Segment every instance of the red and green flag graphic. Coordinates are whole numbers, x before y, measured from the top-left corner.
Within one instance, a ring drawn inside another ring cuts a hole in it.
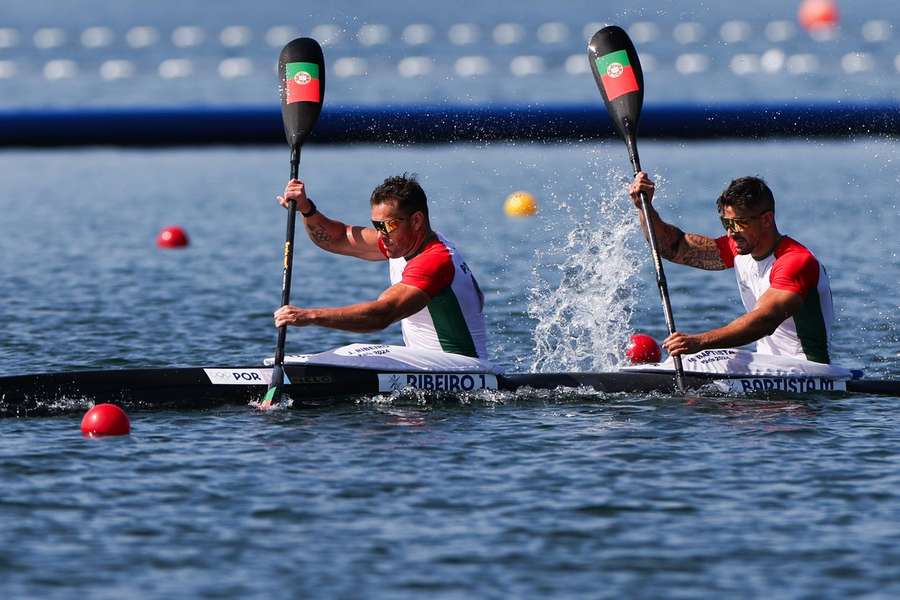
[[[321,95],[320,91],[319,68],[318,64],[305,62],[293,62],[285,64],[286,104],[303,101],[320,103]]]
[[[619,50],[594,59],[601,78],[602,84],[609,101],[628,93],[638,91],[639,87],[633,68],[630,64],[626,50]]]

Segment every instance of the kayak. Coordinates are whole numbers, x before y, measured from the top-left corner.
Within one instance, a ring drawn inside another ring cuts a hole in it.
[[[393,394],[406,390],[455,395],[494,390],[516,393],[526,389],[546,390],[583,388],[605,393],[676,394],[672,362],[626,367],[611,372],[503,373],[487,362],[465,356],[386,345],[351,344],[328,352],[285,357],[285,392],[295,407],[349,399]],[[77,411],[95,403],[108,402],[139,409],[191,409],[250,404],[262,400],[272,379],[271,358],[260,365],[94,370],[30,374],[0,377],[0,416],[22,416]],[[900,381],[867,379],[860,372],[833,366],[761,355],[741,350],[712,350],[685,357],[685,385],[691,392],[703,395],[732,395],[775,396],[801,394],[842,393],[882,394],[900,397]]]

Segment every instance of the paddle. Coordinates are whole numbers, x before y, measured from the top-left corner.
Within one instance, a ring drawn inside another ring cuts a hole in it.
[[[282,114],[286,138],[291,150],[291,179],[298,179],[301,147],[306,138],[311,132],[320,114],[324,97],[325,73],[323,52],[318,42],[310,38],[298,38],[288,43],[281,51],[278,63]],[[284,354],[287,326],[280,326],[278,332],[274,365],[270,386],[262,402],[262,407],[266,408],[280,401],[284,384]],[[282,295],[282,306],[290,304],[290,296],[296,209],[296,200],[289,200],[283,268]]]
[[[644,87],[643,74],[635,47],[625,31],[618,26],[607,26],[596,32],[588,45],[588,58],[594,77],[614,125],[624,139],[635,174],[641,171],[637,148],[636,133],[642,107]],[[670,335],[676,330],[670,304],[666,280],[646,196],[641,192],[641,209],[647,224],[649,242],[657,277],[657,284],[661,296],[666,323]],[[677,390],[683,394],[685,390],[683,366],[680,356],[674,358]]]

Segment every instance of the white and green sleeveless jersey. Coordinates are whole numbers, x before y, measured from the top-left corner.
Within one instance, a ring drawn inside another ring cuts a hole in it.
[[[829,279],[823,266],[807,248],[787,236],[781,238],[771,254],[759,261],[750,255],[740,255],[733,240],[727,236],[721,236],[716,242],[725,265],[734,268],[742,301],[747,311],[751,311],[759,299],[770,287],[797,293],[805,299],[799,311],[782,322],[771,335],[763,337],[757,341],[757,352],[773,355],[794,357],[821,363],[830,363],[830,336],[834,313]]]
[[[483,312],[483,295],[474,276],[455,247],[439,233],[435,238],[425,244],[419,253],[408,260],[404,258],[389,259],[391,285],[402,283],[422,290],[431,298],[424,309],[400,321],[405,344],[410,347],[437,350],[488,360],[486,344],[486,330]],[[384,248],[378,243],[383,253]]]

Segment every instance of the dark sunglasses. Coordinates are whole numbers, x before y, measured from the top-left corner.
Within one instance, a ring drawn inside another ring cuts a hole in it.
[[[398,218],[396,219],[390,219],[381,221],[373,220],[371,221],[374,228],[379,232],[386,235],[389,235],[399,227],[399,223],[406,220],[405,218]]]
[[[742,218],[729,218],[720,216],[720,220],[726,231],[731,231],[735,233],[741,232],[749,226],[752,222],[760,217],[770,211],[766,210],[754,216]]]

